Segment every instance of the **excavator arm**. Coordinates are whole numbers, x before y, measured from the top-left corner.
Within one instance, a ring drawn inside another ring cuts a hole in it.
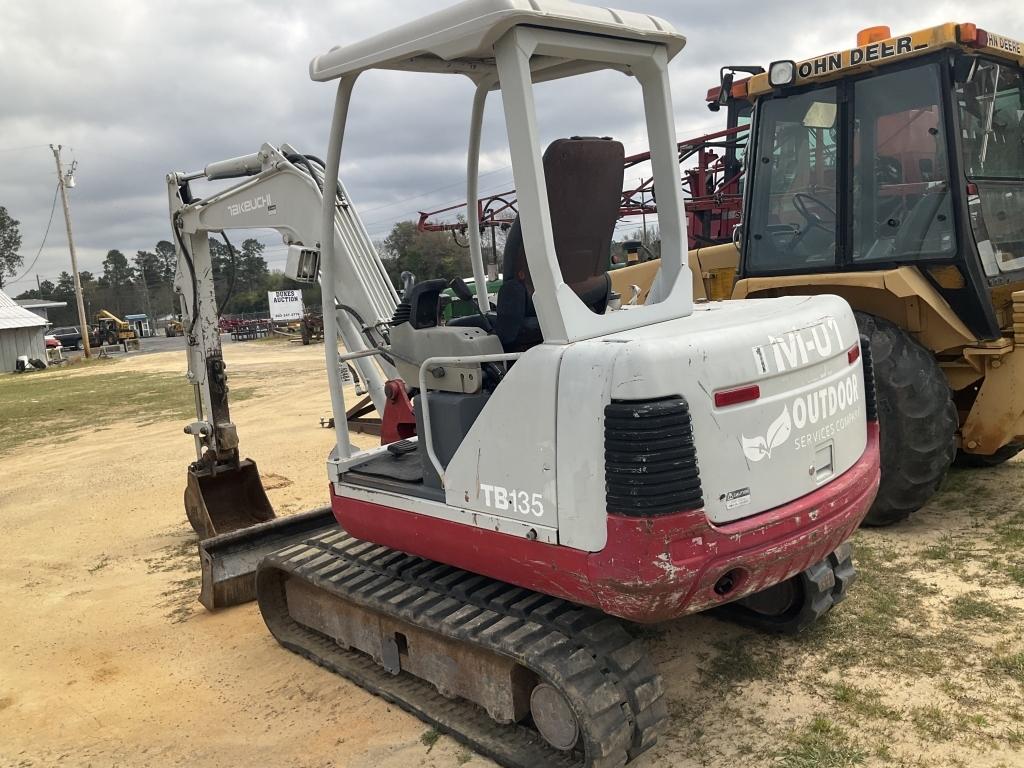
[[[204,570],[202,602],[211,608],[251,598],[254,550],[279,546],[294,533],[304,535],[322,524],[333,524],[333,518],[323,510],[278,520],[264,491],[255,462],[241,458],[238,430],[230,414],[228,376],[220,338],[219,315],[209,237],[238,229],[274,229],[289,247],[289,264],[302,264],[301,270],[290,276],[310,282],[321,278],[318,261],[324,179],[318,159],[265,143],[257,153],[210,164],[200,172],[168,174],[167,185],[171,220],[177,252],[175,290],[179,297],[183,330],[187,343],[188,379],[195,389],[196,419],[184,428],[195,440],[196,460],[189,466],[185,498],[186,514],[201,540],[200,552]],[[335,237],[346,260],[333,286],[322,285],[325,324],[335,319],[338,337],[359,373],[379,414],[385,406],[384,382],[398,375],[388,356],[373,353],[387,345],[385,323],[391,319],[399,299],[367,234],[340,182],[335,196]],[[206,197],[198,197],[192,188],[197,180],[218,181],[237,178],[236,182]],[[245,552],[244,563],[222,553],[225,545],[232,553]]]

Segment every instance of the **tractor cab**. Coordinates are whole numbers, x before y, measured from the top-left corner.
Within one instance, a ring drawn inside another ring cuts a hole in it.
[[[932,285],[977,339],[995,339],[1010,321],[1011,298],[1006,286],[1024,283],[1024,78],[1022,44],[966,24],[948,24],[894,38],[884,26],[863,31],[857,48],[801,61],[777,61],[742,84],[746,102],[755,104],[755,117],[748,151],[744,225],[741,235],[740,277],[764,277],[800,273],[852,273],[912,266]]]

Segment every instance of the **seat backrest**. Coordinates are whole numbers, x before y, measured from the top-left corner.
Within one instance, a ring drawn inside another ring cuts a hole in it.
[[[607,138],[574,137],[567,139],[557,139],[548,146],[543,158],[555,250],[564,281],[571,286],[605,273],[608,267],[611,241],[618,214],[624,175],[624,150],[621,143]],[[506,241],[503,259],[503,278],[515,277],[525,282],[531,294],[533,290],[518,216]]]
[[[610,245],[618,215],[624,174],[624,150],[621,143],[608,138],[575,137],[554,140],[543,155],[547,192],[556,255],[564,282],[575,290],[593,309],[604,311],[604,298],[591,302],[595,294],[594,286],[606,275],[610,257]],[[520,221],[518,215],[506,239],[503,257],[503,283],[519,282],[524,288],[528,300],[534,289],[527,262]],[[532,300],[523,307],[524,316],[532,316]],[[504,322],[505,332],[502,336],[508,336],[511,329],[509,322]],[[503,303],[499,299],[499,322]]]

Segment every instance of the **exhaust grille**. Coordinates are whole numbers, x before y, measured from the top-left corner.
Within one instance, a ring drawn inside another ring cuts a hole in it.
[[[869,337],[861,334],[860,339],[862,366],[864,376],[865,408],[867,421],[878,422],[877,397]]]
[[[605,443],[606,499],[608,512],[629,516],[653,516],[703,508],[703,499],[690,415],[686,401],[679,397],[651,400],[612,401],[605,409]]]

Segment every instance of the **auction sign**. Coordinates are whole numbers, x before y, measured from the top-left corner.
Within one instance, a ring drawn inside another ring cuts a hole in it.
[[[288,321],[301,320],[303,316],[302,290],[281,290],[279,291],[269,291],[268,296],[271,320],[276,321]]]

